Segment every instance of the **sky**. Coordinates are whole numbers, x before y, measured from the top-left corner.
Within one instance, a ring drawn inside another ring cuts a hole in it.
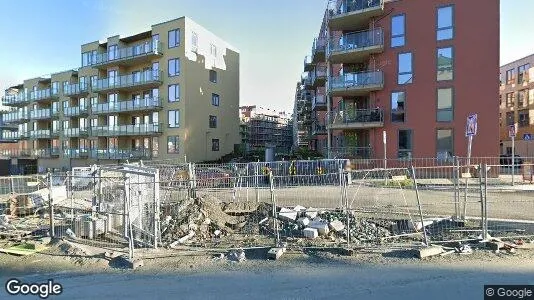
[[[27,79],[80,67],[81,57],[80,46],[85,43],[104,39],[118,34],[126,36],[150,29],[151,25],[186,15],[240,50],[240,105],[256,105],[277,110],[292,111],[296,83],[302,74],[304,56],[309,55],[314,37],[318,34],[327,0],[272,0],[268,1],[232,0],[69,0],[38,1],[32,0],[0,0],[0,11],[4,12],[0,20],[0,35],[4,41],[4,47],[0,47],[0,91]],[[534,0],[501,0],[501,44],[500,61],[501,65],[534,53],[534,39],[528,37],[534,25],[534,18],[518,17],[523,16],[525,11],[534,11]]]

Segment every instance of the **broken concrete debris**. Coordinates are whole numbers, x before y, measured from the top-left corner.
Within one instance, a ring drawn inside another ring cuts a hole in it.
[[[305,227],[309,225],[310,223],[310,219],[306,218],[308,217],[302,217],[304,218],[299,218],[297,221],[298,225]]]
[[[314,239],[318,237],[318,233],[317,229],[313,228],[305,228],[303,231],[303,233],[304,237],[310,239]]]
[[[331,230],[335,231],[336,232],[340,232],[344,230],[345,229],[345,225],[340,221],[339,220],[335,220],[335,221],[330,222],[329,226]]]
[[[267,256],[268,259],[276,260],[280,258],[285,251],[285,249],[280,247],[275,247],[277,248],[272,248],[268,251]]]
[[[246,259],[244,250],[242,249],[234,249],[229,252],[227,256],[230,261],[236,262],[240,262],[245,260]]]
[[[425,247],[418,250],[418,257],[421,259],[428,257],[439,255],[443,253],[443,248],[440,246],[428,246],[430,247]]]
[[[293,210],[282,207],[279,212],[278,215],[278,217],[282,220],[290,221],[294,221],[297,219],[298,211]]]

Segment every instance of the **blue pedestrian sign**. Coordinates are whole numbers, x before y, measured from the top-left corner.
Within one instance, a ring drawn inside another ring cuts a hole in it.
[[[466,137],[471,137],[476,135],[477,133],[477,114],[473,114],[469,116],[468,116],[467,120],[466,129]]]
[[[523,135],[523,140],[528,141],[532,140],[532,135],[529,133]]]

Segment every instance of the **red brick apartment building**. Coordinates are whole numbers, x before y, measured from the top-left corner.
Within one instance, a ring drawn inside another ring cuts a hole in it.
[[[304,59],[304,74],[297,89],[303,88],[311,93],[311,123],[309,127],[310,141],[309,146],[332,158],[384,158],[383,132],[386,132],[388,158],[442,157],[463,156],[467,155],[466,118],[471,114],[478,114],[478,131],[473,141],[472,156],[499,156],[499,100],[499,0],[331,0],[327,9],[318,35],[313,42],[312,54]]]

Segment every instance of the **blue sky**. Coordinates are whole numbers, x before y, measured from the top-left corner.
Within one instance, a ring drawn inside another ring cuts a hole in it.
[[[0,50],[0,90],[26,79],[79,67],[80,63],[80,44],[102,39],[118,34],[123,36],[149,29],[150,25],[185,15],[221,37],[241,51],[241,105],[255,104],[285,111],[292,109],[296,81],[301,77],[304,56],[309,54],[314,36],[318,33],[327,0],[273,0],[269,1],[221,0],[59,0],[48,1],[20,0],[15,1],[1,0],[0,34],[4,42]],[[526,17],[524,11],[534,11],[534,0],[501,0],[501,65],[534,52],[534,39],[528,37],[534,25],[534,19]]]

